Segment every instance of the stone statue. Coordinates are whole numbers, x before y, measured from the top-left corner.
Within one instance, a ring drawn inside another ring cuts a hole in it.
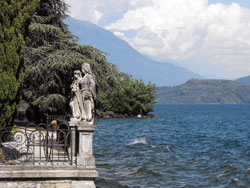
[[[71,85],[72,97],[70,102],[70,106],[72,111],[72,115],[75,120],[80,121],[82,118],[82,113],[81,109],[83,108],[83,104],[81,95],[79,85],[80,80],[82,79],[81,72],[79,70],[75,70],[77,71],[74,71],[74,79]]]
[[[95,78],[91,71],[90,64],[84,63],[82,65],[82,70],[83,76],[79,82],[81,95],[83,103],[82,118],[84,120],[88,122],[92,122],[94,117],[94,100],[96,97],[96,87]]]
[[[81,68],[82,72],[78,70],[74,71],[74,78],[71,85],[72,96],[70,104],[72,111],[73,119],[72,117],[68,125],[72,128],[71,131],[71,148],[69,151],[71,152],[72,160],[77,166],[82,166],[95,170],[92,172],[96,173],[93,177],[97,176],[96,166],[95,165],[95,158],[93,154],[93,133],[95,129],[96,125],[94,123],[94,101],[96,97],[96,88],[95,77],[92,73],[90,68],[90,64],[84,63]],[[96,186],[90,186],[94,188]],[[88,168],[88,173],[90,172]]]
[[[95,78],[91,71],[90,66],[90,64],[86,63],[82,64],[82,73],[78,70],[74,71],[74,79],[71,85],[72,97],[70,103],[70,105],[72,112],[73,119],[77,121],[86,121],[92,123],[93,123],[94,117],[94,100],[96,97],[96,89]],[[83,72],[83,77],[82,75]]]

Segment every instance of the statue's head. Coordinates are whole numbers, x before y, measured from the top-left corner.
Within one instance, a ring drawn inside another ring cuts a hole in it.
[[[81,71],[79,70],[75,70],[74,73],[74,77],[77,78],[81,76]]]
[[[90,75],[91,71],[90,64],[86,63],[83,63],[82,66],[82,72],[85,73],[89,73]]]

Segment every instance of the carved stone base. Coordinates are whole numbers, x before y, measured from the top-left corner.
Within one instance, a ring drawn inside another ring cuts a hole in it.
[[[83,122],[80,122],[77,128],[77,130],[79,138],[79,151],[77,157],[77,165],[81,166],[85,166],[87,168],[96,168],[95,165],[95,159],[93,155],[93,133],[96,127],[92,124],[87,122],[81,121]]]

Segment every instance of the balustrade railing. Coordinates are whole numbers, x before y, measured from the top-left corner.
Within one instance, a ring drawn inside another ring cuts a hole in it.
[[[4,128],[0,129],[0,165],[6,165],[8,164],[12,165],[25,164],[34,165],[38,164],[43,165],[56,164],[65,163],[63,164],[73,165],[72,146],[72,131],[68,124],[63,123],[51,125],[41,124],[36,125],[34,124],[30,124],[26,126],[18,127]]]

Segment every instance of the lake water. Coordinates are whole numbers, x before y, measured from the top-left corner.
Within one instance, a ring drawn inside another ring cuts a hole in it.
[[[162,188],[166,187],[195,188],[214,188],[235,187],[250,188],[250,153],[250,105],[155,105],[155,112],[156,118],[150,119],[139,119],[135,118],[125,119],[117,119],[99,120],[97,128],[94,135],[94,150],[99,177],[96,181],[97,188]]]

